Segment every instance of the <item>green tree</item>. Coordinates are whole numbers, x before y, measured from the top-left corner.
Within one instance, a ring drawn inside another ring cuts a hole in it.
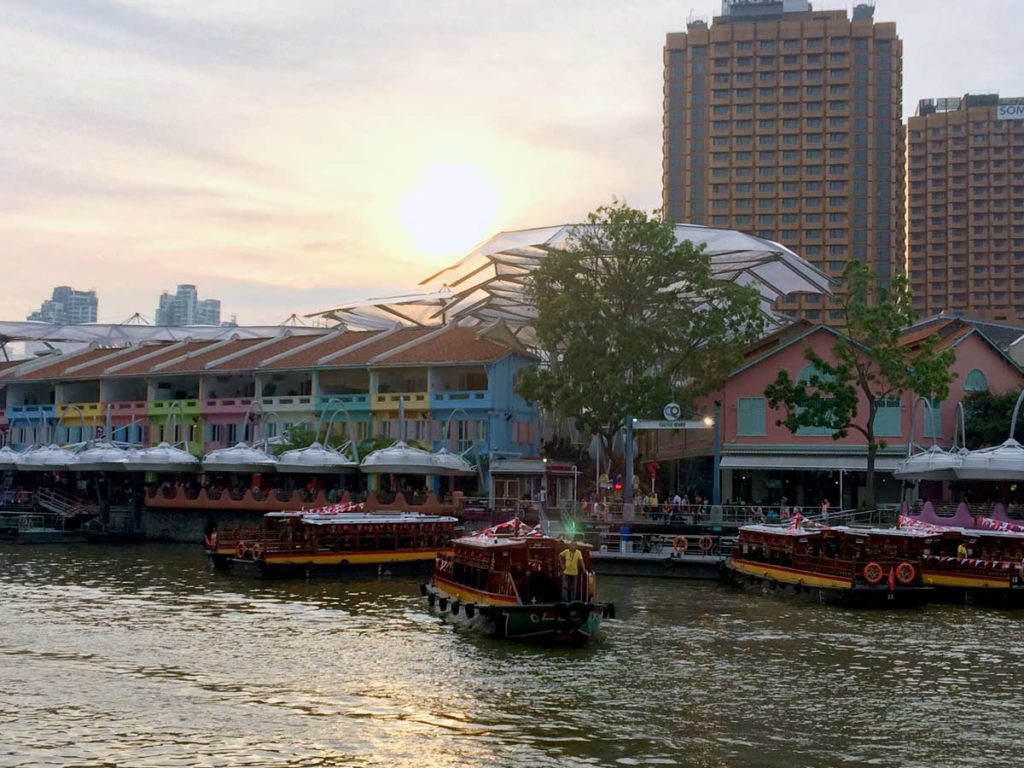
[[[986,392],[971,392],[964,400],[966,435],[965,442],[967,446],[976,449],[1000,444],[1006,440],[1009,434],[1009,426],[1015,404],[1019,396],[1019,392],[1008,392],[1000,395]],[[1019,419],[1014,431],[1014,436],[1019,440],[1023,440],[1024,420]]]
[[[915,320],[906,278],[899,276],[892,278],[890,285],[876,279],[863,262],[851,261],[845,268],[840,300],[846,327],[832,345],[832,359],[827,361],[808,346],[803,356],[815,367],[808,381],[793,381],[784,369],[765,391],[770,407],[784,407],[786,416],[781,422],[793,432],[802,427],[824,427],[832,431],[833,440],[846,437],[850,429],[860,433],[867,443],[866,503],[872,509],[875,505],[875,467],[877,452],[887,444],[876,436],[875,418],[884,400],[901,398],[907,390],[931,399],[945,399],[953,376],[948,369],[956,358],[951,348],[937,353],[938,335],[933,335],[914,345],[901,343],[901,332]],[[858,413],[861,398],[868,405],[865,413]]]
[[[601,437],[607,456],[625,418],[659,414],[666,401],[675,400],[686,406],[698,396],[713,390],[740,360],[743,347],[761,335],[764,322],[756,289],[714,279],[708,255],[690,242],[677,242],[672,225],[620,202],[596,210],[574,229],[564,250],[552,250],[530,276],[526,285],[526,298],[537,310],[536,334],[545,363],[524,371],[518,392],[560,416],[574,418],[579,427]]]
[[[275,455],[279,455],[286,451],[300,449],[308,447],[317,440],[317,431],[305,424],[297,424],[286,432],[287,440],[271,446],[270,452]]]

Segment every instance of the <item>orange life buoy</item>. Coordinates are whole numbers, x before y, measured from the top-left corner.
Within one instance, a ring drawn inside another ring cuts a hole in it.
[[[253,559],[256,560],[260,559],[263,553],[262,546],[258,543],[254,543],[251,549],[251,554]]]
[[[880,564],[876,562],[870,562],[864,566],[862,573],[866,583],[874,585],[880,583],[884,577],[884,571]]]
[[[902,561],[896,566],[895,573],[895,578],[900,584],[907,585],[911,584],[914,580],[916,576],[916,570],[912,563],[906,561]]]
[[[714,543],[712,537],[708,535],[705,535],[700,538],[699,543],[702,550],[707,553],[713,549]]]
[[[680,555],[685,554],[688,548],[688,544],[687,539],[683,536],[676,536],[672,543],[672,548],[675,553]]]
[[[212,531],[209,537],[211,548],[215,550],[217,546],[218,536],[216,531]]]
[[[244,542],[240,541],[237,545],[236,550],[236,554],[239,559],[244,558],[247,550],[246,546]]]

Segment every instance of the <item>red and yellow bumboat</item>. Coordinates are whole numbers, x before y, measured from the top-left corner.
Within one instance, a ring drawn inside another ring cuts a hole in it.
[[[305,576],[335,574],[367,575],[429,572],[437,556],[449,552],[456,522],[454,517],[425,515],[414,513],[381,513],[344,512],[327,514],[312,512],[268,512],[259,528],[237,528],[207,537],[207,549],[216,568],[225,569],[238,565],[254,567],[264,576]]]

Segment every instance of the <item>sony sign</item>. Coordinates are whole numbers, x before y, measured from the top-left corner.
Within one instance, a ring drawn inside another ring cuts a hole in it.
[[[1007,104],[997,106],[997,120],[1024,120],[1024,104]]]

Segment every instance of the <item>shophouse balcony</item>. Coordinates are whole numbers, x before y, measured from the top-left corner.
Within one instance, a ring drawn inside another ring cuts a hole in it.
[[[145,400],[132,400],[130,401],[108,402],[101,403],[101,407],[104,418],[109,411],[114,421],[144,418],[149,415],[148,404]]]
[[[174,408],[173,412],[182,415],[193,415],[198,416],[201,412],[201,402],[198,398],[180,399],[181,400],[171,399],[150,401],[148,404],[148,415],[152,417],[165,417],[172,412],[171,409]],[[177,406],[174,406],[175,403],[181,403]]]
[[[298,411],[307,412],[313,410],[314,404],[314,397],[311,395],[285,395],[287,396],[264,397],[260,398],[260,404],[265,412],[285,413]]]
[[[490,410],[493,406],[493,397],[491,392],[487,390],[462,390],[458,391],[430,392],[430,409],[453,409],[457,408],[474,409],[483,409]]]
[[[410,391],[402,392],[376,393],[372,395],[371,406],[371,411],[397,411],[403,403],[406,410],[427,410],[430,406],[429,392],[424,391]]]
[[[224,398],[205,399],[201,401],[201,411],[204,416],[211,416],[224,414],[231,415],[242,415],[251,408],[254,398],[248,397],[230,397]]]
[[[314,404],[315,413],[322,413],[329,408],[341,410],[339,403],[350,413],[367,413],[370,409],[370,394],[365,393],[321,394],[316,396]],[[330,405],[332,400],[336,401],[334,405]]]
[[[12,422],[19,419],[35,420],[44,419],[54,419],[56,415],[56,406],[52,404],[21,404],[8,407],[7,411],[9,420]]]
[[[95,420],[99,421],[105,418],[105,413],[100,402],[72,402],[60,404],[55,406],[55,412],[58,419],[63,422],[77,422],[83,419],[87,421]]]

